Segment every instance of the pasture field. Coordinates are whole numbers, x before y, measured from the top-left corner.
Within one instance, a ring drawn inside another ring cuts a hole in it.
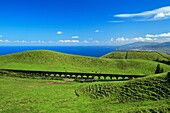
[[[125,52],[112,52],[107,54],[101,57],[104,58],[119,59],[139,59],[150,60],[155,61],[153,60],[164,61],[169,61],[170,59],[170,55],[169,55],[162,53],[156,52],[140,51],[129,51]]]
[[[43,50],[37,51],[39,50],[35,51],[30,51],[13,54],[2,56],[0,56],[0,68],[3,69],[11,69],[28,70],[49,71],[70,72],[94,73],[121,74],[142,74],[147,75],[154,74],[156,67],[158,64],[158,62],[145,60],[137,59],[117,59],[111,60],[113,59],[100,58],[88,57],[72,55],[65,54],[52,51]],[[164,72],[166,72],[170,70],[170,66],[160,63],[162,69],[163,68],[164,68]]]
[[[30,51],[13,54],[8,55],[0,56],[0,69],[8,69],[31,70],[45,71],[74,72],[94,73],[129,74],[143,74],[148,75],[147,77],[134,79],[126,81],[115,81],[86,82],[82,83],[73,81],[65,80],[44,80],[36,78],[35,79],[25,78],[9,77],[3,74],[5,73],[0,73],[0,113],[150,113],[159,112],[166,113],[170,112],[170,70],[170,66],[165,64],[160,63],[146,59],[114,59],[100,58],[88,57],[72,55],[65,54],[52,51],[43,50],[39,51]],[[160,67],[164,69],[164,73],[159,74],[155,75],[154,73],[158,64],[160,64]],[[168,59],[170,57],[166,56],[162,58]],[[9,76],[13,73],[9,72]],[[128,57],[127,53],[125,57]]]
[[[115,94],[111,97],[99,98],[92,98],[86,95],[82,95],[78,93],[79,96],[76,95],[75,90],[90,86],[96,85],[96,86],[100,85],[105,86],[105,84],[113,84],[110,86],[115,86],[120,87],[124,84],[129,84],[134,82],[134,80],[126,82],[101,82],[83,83],[59,81],[53,80],[54,81],[35,79],[27,79],[8,77],[0,76],[0,112],[3,113],[41,113],[94,113],[98,112],[99,113],[131,113],[136,112],[136,113],[140,112],[147,113],[159,112],[168,113],[170,110],[170,98],[164,98],[156,100],[131,101],[127,102],[123,102],[115,101]],[[163,77],[165,76],[164,74]]]
[[[151,100],[158,100],[170,97],[170,80],[166,73],[161,73],[163,74],[154,75],[142,78],[131,80],[124,82],[119,82],[119,84],[112,83],[98,84],[85,86],[77,89],[76,91],[81,95],[85,95],[95,99],[98,98],[106,98],[108,97],[113,99],[114,101],[118,101],[121,103],[134,101]],[[170,76],[170,72],[168,75]],[[111,98],[113,97],[115,97],[116,98]]]

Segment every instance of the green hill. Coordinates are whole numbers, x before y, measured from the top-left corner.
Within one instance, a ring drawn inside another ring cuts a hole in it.
[[[141,51],[131,51],[127,52],[112,52],[107,54],[101,57],[104,58],[119,59],[138,59],[151,60],[166,61],[170,61],[170,55],[165,54],[157,52],[153,52]]]
[[[150,76],[143,78],[132,80],[126,81],[128,82],[109,83],[97,84],[87,85],[81,86],[74,91],[81,97],[82,96],[86,96],[91,98],[92,99],[103,99],[107,100],[108,103],[117,103],[115,104],[125,103],[136,102],[137,105],[137,102],[151,101],[155,101],[156,102],[161,100],[165,100],[170,98],[170,72],[168,73],[164,73],[152,76]],[[150,108],[146,107],[148,106],[146,104],[145,107],[140,107],[137,109],[135,108],[127,109],[126,113],[139,113],[137,112],[144,113],[150,113],[164,112],[166,113],[170,111],[170,105],[169,107],[167,102],[166,106],[162,106],[154,107],[154,105]]]
[[[170,71],[169,73],[165,73],[159,74],[152,76],[148,76],[148,77],[131,80],[130,80],[126,82],[119,82],[119,84],[111,83],[96,84],[90,85],[81,86],[81,87],[77,89],[77,93],[81,94],[79,95],[84,95],[88,96],[93,99],[109,98],[107,97],[112,98],[111,101],[118,101],[119,103],[130,102],[148,100],[157,100],[166,99],[170,97]]]
[[[83,89],[82,86],[85,87],[93,86],[90,93],[97,94],[99,98],[99,95],[101,95],[107,91],[108,95],[110,94],[108,91],[115,91],[114,87],[118,86],[123,86],[121,81],[115,81],[110,83],[108,82],[96,82],[86,83],[68,82],[57,80],[47,80],[35,79],[19,78],[0,76],[0,112],[3,113],[49,113],[47,112],[54,113],[170,113],[170,99],[163,99],[155,101],[156,100],[149,100],[133,102],[128,102],[120,103],[119,101],[115,101],[115,96],[111,95],[101,99],[94,99],[87,96],[82,95],[77,91],[80,97],[76,96],[75,89]],[[129,94],[132,95],[138,95],[138,93],[143,94],[141,89],[146,87],[146,95],[143,96],[147,97],[149,93],[153,95],[154,87],[156,92],[162,91],[164,92],[170,85],[168,87],[167,85],[163,87],[163,85],[167,81],[164,79],[157,78],[151,81],[147,79],[134,82],[139,79],[134,79],[134,81],[127,81],[127,86],[125,86],[125,90],[129,86],[129,91],[125,92],[126,98]],[[146,81],[144,87],[141,87],[142,81]],[[150,87],[146,85],[147,81],[153,85]],[[161,93],[157,93],[159,99],[159,95],[164,98],[164,96],[161,96]],[[86,92],[90,91],[88,87]],[[97,92],[94,90],[98,87]],[[149,90],[153,90],[150,93]],[[139,82],[139,87],[137,86]],[[103,86],[99,88],[98,86]],[[120,95],[116,97],[121,97]],[[103,84],[107,83],[108,85]],[[132,91],[132,94],[129,93]],[[123,87],[122,88],[124,91]]]
[[[29,51],[12,54],[1,56],[0,57],[0,68],[3,69],[9,69],[30,70],[35,70],[52,71],[71,72],[75,72],[96,73],[110,73],[115,74],[113,73],[120,74],[145,74],[149,75],[154,73],[158,64],[157,62],[144,60],[134,59],[116,59],[114,60],[110,59],[98,58],[88,57],[73,55],[65,54],[57,52],[45,50],[37,50],[32,51]],[[166,72],[170,70],[170,66],[163,64],[159,63],[161,64],[161,68],[164,68],[165,73]]]

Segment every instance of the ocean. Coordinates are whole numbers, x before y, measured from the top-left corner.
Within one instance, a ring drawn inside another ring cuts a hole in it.
[[[13,53],[26,51],[31,50],[52,50],[58,52],[66,53],[68,54],[72,54],[84,56],[99,57],[108,53],[111,52],[115,51],[116,48],[113,46],[0,46],[0,55],[12,54]]]

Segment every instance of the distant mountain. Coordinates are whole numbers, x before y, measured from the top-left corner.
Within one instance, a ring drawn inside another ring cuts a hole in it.
[[[120,46],[116,49],[121,50],[125,50],[138,49],[142,49],[147,46],[152,46],[160,44],[156,42],[136,42],[134,43],[128,44]]]
[[[150,45],[144,46],[147,48],[163,48],[167,47],[165,48],[170,47],[170,42],[164,42],[166,43],[161,43],[153,45],[148,46]]]
[[[161,43],[153,42],[136,42],[134,43],[121,46],[118,47],[117,50],[122,50],[120,51],[124,50],[122,51],[131,50],[139,50],[152,51],[156,51],[163,52],[169,54],[170,54],[170,42]]]

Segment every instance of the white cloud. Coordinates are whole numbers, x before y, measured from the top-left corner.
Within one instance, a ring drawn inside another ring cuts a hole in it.
[[[97,40],[94,40],[93,43],[97,43],[97,44],[101,42]]]
[[[72,36],[73,39],[79,38],[79,36]]]
[[[110,39],[111,43],[112,42],[116,40],[113,38]]]
[[[169,42],[170,40],[170,32],[168,33],[156,34],[154,35],[150,34],[146,34],[145,37],[137,37],[127,38],[123,37],[113,38],[110,39],[109,43],[113,43],[117,45],[126,44],[136,42]]]
[[[127,41],[130,39],[122,37],[121,38],[117,38],[116,41],[116,42]]]
[[[146,36],[145,40],[148,41],[152,41],[154,39],[148,38]]]
[[[23,43],[27,43],[27,41],[23,40],[24,41],[20,41]]]
[[[90,42],[86,40],[82,41],[85,43],[89,43]]]
[[[33,41],[20,40],[15,40],[17,41],[13,41],[11,42],[18,43],[47,43],[45,41],[41,41],[41,40],[36,41],[32,40]]]
[[[39,40],[38,43],[45,43],[45,41],[43,41]]]
[[[100,30],[96,29],[98,30],[95,30],[96,33],[100,32]]]
[[[133,38],[130,40],[134,41],[132,40],[137,41],[152,41],[152,39],[150,38],[136,37],[138,38]]]
[[[79,40],[59,40],[60,43],[79,43]]]
[[[0,38],[4,37],[2,36],[4,35],[0,35]]]
[[[79,40],[72,40],[72,43],[79,43]]]
[[[12,42],[19,43],[27,43],[29,41],[22,40],[17,40]],[[38,41],[30,41],[32,43],[36,43]]]
[[[0,42],[11,42],[8,40],[0,40]]]
[[[147,34],[146,37],[156,37],[154,38],[161,37],[170,37],[170,32],[168,33],[158,34],[154,35],[150,34]]]
[[[4,40],[4,42],[11,42],[8,40]]]
[[[107,22],[114,23],[123,23],[125,21],[109,21]]]
[[[64,33],[61,31],[57,31],[57,35],[60,35]]]
[[[164,7],[149,11],[141,12],[142,13],[127,14],[120,14],[114,15],[114,17],[127,18],[137,17],[141,17],[140,20],[146,21],[161,20],[166,19],[170,19],[170,6],[166,6],[168,7]]]
[[[110,42],[123,43],[128,43],[142,41],[154,41],[157,39],[153,39],[148,37],[143,38],[143,37],[127,38],[122,37],[118,38],[112,38],[111,37]]]
[[[155,19],[168,18],[170,17],[170,11],[168,12],[162,12],[155,15],[154,18]]]

